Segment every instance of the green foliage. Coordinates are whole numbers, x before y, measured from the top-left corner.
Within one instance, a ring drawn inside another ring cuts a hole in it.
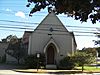
[[[33,67],[37,64],[35,60],[35,56],[34,55],[30,55],[24,58],[25,62],[25,66],[26,64],[30,69],[30,67],[33,68],[35,68]]]
[[[96,54],[96,50],[94,49],[89,48],[86,50],[78,51],[72,56],[67,56],[60,61],[60,68],[65,69],[73,69],[74,67],[79,65],[82,66],[82,71],[84,69],[84,65],[93,63],[94,61],[95,63]]]
[[[100,47],[96,48],[96,49],[98,52],[98,57],[100,57]]]
[[[82,52],[78,51],[74,54],[73,58],[76,63],[82,66],[82,72],[84,69],[84,65],[86,64],[90,64],[94,62],[95,62],[95,58],[97,58],[92,54],[94,53],[89,52],[91,53],[87,52]]]
[[[96,48],[83,48],[85,49],[81,50],[81,52],[92,53],[92,55],[96,57],[97,56],[97,52]]]
[[[6,55],[2,56],[2,63],[5,63],[6,61]]]
[[[97,27],[97,32],[94,33],[95,35],[98,39],[97,40],[93,40],[94,44],[98,46],[99,44],[100,46],[100,29],[98,28]]]
[[[85,22],[88,20],[86,19],[91,19],[91,20],[93,24],[100,20],[100,0],[28,0],[28,4],[25,6],[30,7],[31,3],[34,3],[34,7],[33,8],[30,12],[29,16],[32,16],[33,13],[41,10],[42,9],[46,8],[47,7],[48,8],[48,12],[50,12],[52,10],[57,14],[63,14],[61,13],[68,14],[68,16],[69,16],[73,17],[73,15],[75,19],[78,20],[83,21],[81,22]],[[95,12],[97,13],[93,13],[93,11]]]
[[[23,57],[25,53],[23,52],[25,52],[23,48],[21,46],[21,39],[19,39],[15,36],[14,35],[11,39],[10,37],[10,41],[8,47],[5,51],[7,54],[17,59],[19,65],[19,60]]]
[[[7,43],[7,41],[5,38],[3,39],[2,40],[3,43]]]
[[[75,63],[73,61],[71,56],[67,56],[61,60],[60,61],[60,67],[58,68],[63,69],[73,69],[75,67]]]
[[[0,56],[0,63],[5,63],[6,61],[6,55],[5,54],[2,56]]]
[[[81,65],[86,64],[90,64],[94,62],[95,60],[95,55],[94,57],[92,53],[80,52],[76,52],[74,56],[74,60]]]
[[[95,45],[100,45],[100,40],[94,40]],[[98,38],[100,38],[99,36]]]
[[[92,53],[94,57],[95,56],[97,55],[97,50],[94,48],[86,48],[86,52],[88,53]]]
[[[45,61],[46,63],[45,56],[44,54],[40,54],[40,58],[38,58],[37,59],[36,54],[32,55],[28,55],[28,56],[24,58],[25,61],[25,65],[29,67],[30,68],[37,68],[38,65],[38,68],[43,67],[45,67]]]

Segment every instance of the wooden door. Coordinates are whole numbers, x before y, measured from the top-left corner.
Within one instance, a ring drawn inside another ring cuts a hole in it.
[[[47,64],[54,64],[55,53],[54,50],[53,46],[49,46],[47,49]]]

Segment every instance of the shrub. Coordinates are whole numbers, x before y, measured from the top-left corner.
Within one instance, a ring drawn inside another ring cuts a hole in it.
[[[25,62],[25,65],[29,67],[27,68],[37,68],[38,65],[38,68],[42,67],[40,66],[45,67],[45,55],[44,54],[40,54],[40,58],[38,58],[37,59],[36,54],[32,55],[28,55],[28,56],[24,58]]]
[[[4,56],[0,56],[0,63],[5,63],[6,61],[6,55],[2,55]]]
[[[75,66],[75,64],[72,59],[71,56],[67,56],[61,60],[60,61],[60,67],[58,68],[63,69],[73,69]]]
[[[2,63],[5,63],[6,61],[6,55],[2,56]]]

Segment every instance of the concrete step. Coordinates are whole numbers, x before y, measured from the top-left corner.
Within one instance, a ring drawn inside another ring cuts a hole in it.
[[[57,69],[57,66],[55,65],[46,65],[46,69]]]

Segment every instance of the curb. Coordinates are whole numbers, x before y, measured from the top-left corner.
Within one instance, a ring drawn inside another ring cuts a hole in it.
[[[40,73],[53,74],[77,74],[84,73],[89,74],[96,73],[100,73],[100,72],[95,72],[89,71],[91,72],[86,71],[82,72],[81,70],[43,70],[39,69],[38,71],[35,69],[31,70],[33,69],[29,70],[16,70],[18,69],[14,70],[13,71],[25,73]]]

